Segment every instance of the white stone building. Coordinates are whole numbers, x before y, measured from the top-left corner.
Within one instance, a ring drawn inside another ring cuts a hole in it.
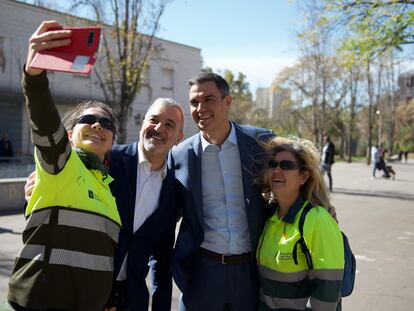
[[[25,62],[29,37],[43,20],[56,20],[65,25],[65,21],[74,17],[59,12],[12,0],[0,0],[0,135],[4,130],[8,130],[16,155],[28,155],[33,153],[33,147],[30,140],[29,128],[20,81],[22,67]],[[189,78],[198,73],[201,67],[201,49],[157,38],[154,43],[162,50],[162,57],[151,59],[145,82],[133,104],[132,111],[127,124],[127,143],[137,140],[139,128],[143,116],[149,105],[158,97],[172,97],[183,105],[186,115],[185,137],[196,132],[196,127],[192,121],[189,110],[187,82]],[[96,75],[93,73],[87,76],[74,75],[63,73],[48,73],[50,87],[59,111],[63,113],[80,99],[91,99],[104,101],[104,97],[97,81]]]

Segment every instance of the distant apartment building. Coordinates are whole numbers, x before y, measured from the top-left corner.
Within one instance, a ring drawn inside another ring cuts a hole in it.
[[[275,115],[277,110],[278,106],[280,106],[285,99],[289,97],[289,91],[286,89],[281,89],[279,88],[275,89],[271,87],[269,88],[257,88],[256,93],[256,107],[264,110],[268,112],[267,116],[271,117]]]
[[[414,98],[414,70],[404,73],[399,75],[398,80],[399,90],[398,92],[400,100],[405,101],[403,102],[408,102]]]
[[[8,131],[14,146],[15,153],[19,155],[33,154],[33,146],[31,142],[28,120],[24,105],[24,100],[20,83],[22,71],[26,56],[29,37],[43,20],[56,20],[65,25],[67,20],[74,17],[55,11],[12,0],[0,0],[0,136],[3,131]],[[132,109],[127,122],[127,143],[137,140],[140,125],[143,117],[150,104],[158,97],[172,97],[183,105],[187,120],[185,130],[186,137],[196,132],[196,127],[191,119],[188,102],[188,92],[187,83],[188,79],[199,72],[201,67],[201,51],[197,48],[157,38],[154,43],[161,52],[161,56],[150,60],[148,69],[145,75],[145,79],[139,93],[133,102]],[[48,76],[51,90],[60,113],[64,113],[71,106],[81,99],[90,99],[104,101],[104,96],[94,72],[88,76],[49,72]]]

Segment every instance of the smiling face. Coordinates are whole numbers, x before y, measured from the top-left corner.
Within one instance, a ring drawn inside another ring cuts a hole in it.
[[[104,110],[100,108],[93,107],[86,109],[82,112],[81,116],[86,115],[94,115],[98,117],[96,122],[94,124],[78,123],[70,130],[68,132],[69,139],[74,147],[80,148],[93,153],[97,154],[100,159],[103,160],[106,154],[111,148],[114,139],[114,135],[112,131],[101,126],[98,120],[103,117],[109,118],[108,114]]]
[[[301,186],[306,182],[309,177],[309,172],[305,170],[302,170],[298,167],[294,169],[290,170],[282,170],[279,165],[277,168],[269,168],[269,186],[272,192],[278,197],[292,197],[296,198],[299,194]],[[298,162],[296,158],[292,152],[288,151],[280,151],[274,156],[273,160],[279,162],[285,160],[291,161],[296,163]]]
[[[166,106],[161,104],[158,104],[151,106],[146,115],[140,132],[140,141],[142,144],[144,151],[149,159],[153,156],[157,156],[164,159],[171,148],[182,140],[183,136],[182,128],[183,126],[182,114],[179,108],[174,106]]]
[[[229,130],[229,123],[228,114],[231,104],[231,96],[226,96],[223,98],[214,81],[210,81],[199,84],[195,84],[190,87],[189,94],[190,110],[194,121],[200,130],[210,136],[220,136],[227,135]]]

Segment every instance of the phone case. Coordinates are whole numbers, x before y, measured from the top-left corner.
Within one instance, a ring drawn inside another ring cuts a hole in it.
[[[32,67],[48,70],[72,73],[81,74],[89,74],[91,71],[96,59],[95,53],[97,52],[99,45],[101,29],[100,27],[68,27],[62,29],[70,29],[72,33],[70,38],[72,43],[68,46],[45,50],[38,52],[35,56],[31,64]]]

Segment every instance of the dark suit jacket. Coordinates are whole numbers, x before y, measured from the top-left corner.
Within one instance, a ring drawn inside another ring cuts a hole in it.
[[[127,301],[132,304],[131,310],[148,310],[148,292],[145,280],[149,269],[148,263],[151,259],[151,268],[153,288],[152,303],[152,311],[171,310],[172,280],[170,265],[175,234],[175,228],[177,217],[177,211],[174,198],[174,181],[173,172],[168,169],[167,174],[163,182],[158,207],[154,212],[133,235],[133,225],[135,206],[138,157],[137,148],[137,143],[126,145],[115,145],[112,149],[110,157],[110,175],[115,179],[110,185],[112,193],[115,196],[122,224],[114,261],[114,278],[118,275],[126,254],[128,253],[127,270]]]
[[[196,134],[173,148],[169,161],[170,166],[174,168],[177,181],[177,198],[182,215],[182,220],[174,251],[172,266],[174,279],[181,291],[185,293],[191,276],[187,273],[188,265],[191,260],[191,256],[200,246],[204,239],[204,225],[202,201],[201,168],[201,145],[200,134]],[[260,158],[265,155],[257,139],[266,140],[274,135],[271,131],[250,126],[235,125],[242,168],[243,187],[253,256],[266,218],[267,209],[261,197],[259,187],[254,185],[253,181],[255,173],[262,168]]]

